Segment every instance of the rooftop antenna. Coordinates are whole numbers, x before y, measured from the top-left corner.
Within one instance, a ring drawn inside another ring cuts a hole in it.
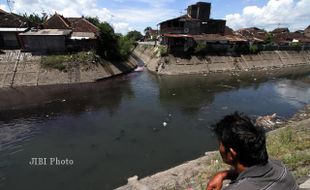
[[[12,9],[11,4],[15,3],[15,1],[11,0],[7,0],[7,4],[10,10],[10,13],[12,13]]]

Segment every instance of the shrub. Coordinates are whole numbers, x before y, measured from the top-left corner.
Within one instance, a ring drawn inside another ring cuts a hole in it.
[[[168,55],[168,50],[166,46],[161,45],[157,48],[159,48],[160,57],[161,55],[163,57]]]
[[[204,54],[206,51],[207,47],[205,43],[198,43],[198,44],[194,50],[194,53],[200,55],[200,54]]]

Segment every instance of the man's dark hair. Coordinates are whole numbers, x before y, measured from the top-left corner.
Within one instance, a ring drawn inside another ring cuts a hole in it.
[[[255,126],[249,117],[246,116],[237,112],[234,113],[234,114],[226,116],[218,123],[214,126],[214,130],[217,136],[219,141],[223,144],[227,151],[230,148],[237,152],[237,157],[239,162],[247,167],[262,164],[262,165],[267,164],[268,160],[268,154],[266,148],[266,138],[264,129],[258,126]]]

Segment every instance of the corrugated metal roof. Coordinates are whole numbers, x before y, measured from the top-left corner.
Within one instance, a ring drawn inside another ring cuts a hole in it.
[[[33,31],[29,31],[25,33],[20,34],[20,35],[35,36],[45,36],[43,35],[50,36],[58,36],[69,35],[72,31],[73,30],[69,30],[53,29],[41,29],[43,30]]]
[[[0,28],[0,32],[23,32],[27,30],[29,28]]]

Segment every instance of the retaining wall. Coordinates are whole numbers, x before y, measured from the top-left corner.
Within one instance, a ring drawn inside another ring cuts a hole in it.
[[[232,71],[247,71],[265,69],[276,68],[280,68],[305,65],[310,65],[310,51],[267,51],[254,55],[228,56],[209,56],[201,57],[193,56],[190,58],[184,59],[186,58],[175,57],[171,55],[164,57],[160,57],[157,52],[158,52],[157,48],[153,46],[138,45],[134,52],[135,55],[141,59],[149,70],[158,74],[169,75],[192,74],[203,74],[223,72]]]
[[[107,78],[128,72],[132,70],[137,67],[138,60],[132,57],[126,62],[114,63],[106,61],[102,64],[94,64],[72,63],[67,63],[68,67],[65,72],[54,69],[50,69],[42,67],[41,60],[42,56],[34,56],[30,53],[21,52],[18,50],[16,51],[5,51],[5,54],[0,54],[0,88],[6,87],[29,86],[64,84],[83,83],[90,82],[94,82],[101,79]]]

